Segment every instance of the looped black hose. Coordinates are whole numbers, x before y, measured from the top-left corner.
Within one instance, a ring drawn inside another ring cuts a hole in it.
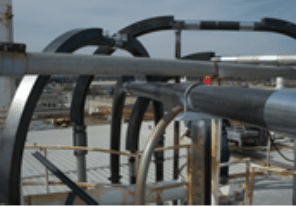
[[[286,161],[290,162],[294,162],[296,160],[293,160],[285,156],[280,150],[280,148],[279,150],[277,146],[274,142],[274,139],[272,139],[271,145],[274,146],[277,151],[281,157],[283,157]]]
[[[0,151],[0,175],[1,179],[0,192],[0,202],[4,202],[13,205],[20,205],[20,190],[21,164],[25,142],[30,122],[36,105],[42,92],[42,91],[50,77],[49,75],[28,75],[23,78],[17,90],[14,98],[10,106],[3,132],[2,145],[3,146]],[[108,39],[106,42],[102,36],[102,30],[98,28],[92,28],[88,29],[80,29],[72,30],[61,35],[51,42],[43,51],[51,53],[58,52],[71,53],[78,49],[88,45],[98,45],[108,43]]]

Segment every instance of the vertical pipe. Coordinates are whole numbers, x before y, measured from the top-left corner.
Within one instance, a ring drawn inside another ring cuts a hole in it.
[[[77,150],[76,151],[75,149],[74,154],[77,158],[77,177],[78,177],[77,181],[80,182],[85,182],[87,181],[86,174],[86,163],[85,156],[87,153],[87,151]],[[74,141],[74,146],[87,146],[86,130],[86,126],[84,125],[75,125],[74,128],[74,137],[73,135]]]
[[[245,190],[245,198],[244,205],[249,205],[249,184],[250,168],[250,159],[246,161],[246,182],[245,187],[246,185]]]
[[[284,88],[285,86],[285,81],[283,77],[277,77],[276,80],[276,89],[279,90]]]
[[[3,129],[3,128],[9,107],[15,91],[15,79],[12,77],[0,77],[0,91],[1,97],[5,97],[5,98],[0,99],[0,134],[2,137]],[[12,0],[0,0],[0,42],[8,42],[12,43],[13,41],[13,31],[12,16],[13,18],[12,11]]]
[[[254,182],[254,180],[255,174],[254,176],[255,172],[255,168],[253,167],[251,167],[251,171],[250,176],[251,177],[250,184],[250,192],[249,201],[249,205],[252,205],[253,199]]]
[[[181,55],[181,30],[176,30],[175,33],[175,55],[176,59],[180,59]],[[173,175],[173,179],[176,180],[179,178],[179,174],[178,170],[179,166],[179,149],[175,149],[174,152],[174,156]],[[179,144],[179,130],[180,128],[179,123],[180,122],[176,121],[174,123],[174,146],[180,145]],[[180,77],[176,77],[175,80],[176,83],[180,83]],[[177,205],[178,201],[176,199],[174,202],[173,200],[173,205]]]
[[[219,205],[219,183],[220,165],[221,137],[222,123],[221,119],[213,119],[211,120],[212,128],[212,151],[211,149],[212,155],[212,183],[213,201],[212,205]]]
[[[210,157],[211,151],[209,147],[211,143],[211,119],[203,119],[205,120],[192,121],[191,128],[192,145],[191,158],[194,163],[193,163],[191,167],[192,173],[192,205],[211,205],[211,168],[210,161],[211,161]],[[210,150],[210,153],[206,152]],[[210,169],[207,168],[210,167]]]
[[[268,138],[267,148],[267,152],[266,157],[267,157],[266,164],[267,167],[270,167],[270,159],[271,145],[271,137],[270,136],[272,135],[269,135]]]
[[[187,205],[193,205],[193,199],[192,184],[193,180],[192,179],[192,166],[193,164],[191,156],[192,152],[192,147],[190,146],[188,147],[187,148],[187,184],[188,182],[187,187]]]

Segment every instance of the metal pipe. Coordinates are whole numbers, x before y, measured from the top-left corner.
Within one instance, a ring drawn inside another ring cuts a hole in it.
[[[252,55],[250,56],[241,56],[221,57],[215,57],[211,58],[211,61],[214,62],[224,62],[231,63],[250,64],[255,64],[274,65],[278,66],[287,65],[291,66],[294,65],[295,67],[296,63],[296,55]]]
[[[277,90],[285,88],[285,81],[283,77],[277,77],[276,80],[276,88],[274,89],[278,89]]]
[[[203,76],[216,74],[216,68],[219,72],[219,76],[224,77],[243,77],[256,78],[285,77],[296,77],[296,71],[293,67],[285,66],[280,67],[264,66],[239,65],[223,63],[218,63],[215,70],[215,63],[204,61],[170,60],[140,58],[107,57],[74,54],[34,53],[21,54],[11,53],[0,53],[0,76],[14,76],[26,74],[68,74],[103,74],[108,75],[112,74],[125,75],[141,75],[164,76],[179,76],[190,75]],[[158,69],[162,67],[162,71]]]
[[[42,156],[39,152],[32,153],[32,155],[47,168],[56,176],[63,182],[76,194],[82,199],[89,205],[97,205],[100,203],[98,203],[90,196],[83,190],[79,187],[70,179],[55,166],[48,160]]]
[[[175,33],[175,57],[176,59],[180,59],[181,57],[181,30],[176,30]],[[173,170],[173,179],[176,180],[179,178],[179,149],[175,149],[174,151]],[[174,146],[178,146],[179,144],[179,134],[180,128],[179,123],[178,121],[174,121]],[[180,77],[176,77],[175,80],[175,81],[178,85],[180,82]],[[173,203],[173,205],[177,205],[178,204],[178,200],[174,200]]]
[[[48,168],[45,167],[45,180],[46,192],[49,193],[49,179]],[[45,158],[47,159],[47,149],[45,148],[43,148],[43,153]]]
[[[74,153],[77,159],[77,177],[78,177],[77,181],[80,182],[87,182],[86,162],[85,154],[86,156],[87,152],[88,151],[79,150],[75,150]],[[86,127],[85,125],[84,125],[76,125],[72,128],[74,128],[73,132],[74,146],[78,146],[87,147]]]
[[[270,167],[270,162],[271,148],[271,135],[269,135],[268,138],[267,148],[266,155],[266,166],[269,167]]]
[[[191,135],[192,143],[191,154],[191,158],[193,162],[191,167],[192,173],[191,177],[192,179],[191,188],[193,197],[192,198],[192,205],[211,205],[211,177],[212,172],[211,165],[211,119],[202,119],[200,120],[192,121],[191,126]]]
[[[102,205],[133,205],[135,201],[135,197],[136,185],[131,185],[127,186],[113,185],[105,186],[101,185],[93,189],[86,190],[86,193],[93,197],[96,201]],[[165,182],[160,182],[147,185],[147,190],[145,196],[145,200],[149,203],[155,203],[161,201],[166,201],[171,200],[174,198],[182,199],[186,198],[186,191],[187,191],[185,182],[167,181]],[[27,196],[26,205],[63,205],[69,193],[65,192],[59,194],[58,198],[55,194],[43,195],[33,195]],[[73,205],[77,205],[81,204],[85,205],[80,198],[75,198]]]
[[[140,166],[138,171],[136,187],[135,199],[135,204],[138,205],[144,205],[145,203],[145,195],[146,179],[148,171],[153,150],[156,146],[159,140],[163,134],[165,129],[170,122],[182,111],[182,107],[176,107],[169,112],[164,116],[162,120],[160,120],[152,133],[147,141],[145,149],[142,155]]]
[[[252,124],[267,128],[270,130],[281,132],[289,136],[296,136],[296,127],[296,90],[290,89],[276,90],[278,91],[270,90],[230,87],[226,87],[210,86],[200,85],[191,90],[188,97],[188,108],[192,110],[197,110],[217,116],[224,117]],[[132,94],[142,96],[164,102],[168,102],[183,106],[184,102],[184,93],[189,84],[172,84],[150,83],[133,82],[125,84],[125,89]]]
[[[227,21],[208,21],[188,20],[174,21],[174,28],[185,30],[198,30],[231,31],[242,31],[271,32],[283,34],[295,39],[296,37],[296,26],[294,23],[279,19],[271,18],[264,18],[259,22],[249,22]]]
[[[184,30],[227,30],[232,31],[230,30],[241,31],[254,31],[255,29],[255,22],[247,22],[227,21],[209,21],[191,20],[185,20],[181,21],[175,21],[180,25],[179,27]]]
[[[2,136],[2,132],[4,124],[10,104],[12,99],[15,92],[15,79],[12,77],[0,77],[0,93],[2,97],[6,97],[0,100],[0,136]],[[13,27],[12,16],[13,18],[12,9],[12,0],[0,0],[0,42],[8,42],[12,43],[13,41]]]
[[[212,160],[211,164],[212,168],[212,194],[214,199],[212,201],[212,205],[219,205],[219,192],[220,186],[219,188],[220,168],[221,139],[222,125],[222,120],[220,119],[213,119],[211,120],[212,134],[211,144]]]
[[[249,203],[248,204],[249,200],[249,188],[250,182],[249,184],[250,169],[250,160],[249,158],[246,162],[246,182],[245,186],[246,184],[245,189],[245,198],[244,205],[248,205]]]

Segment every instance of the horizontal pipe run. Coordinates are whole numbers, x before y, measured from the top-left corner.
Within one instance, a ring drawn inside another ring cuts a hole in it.
[[[114,185],[116,186],[99,186],[95,189],[85,190],[85,191],[102,205],[134,205],[135,197],[136,185],[124,186]],[[153,184],[147,185],[146,198],[147,203],[156,203],[158,202],[172,200],[176,198],[181,199],[186,199],[187,187],[186,189],[187,182],[168,181],[166,182],[161,182]],[[41,195],[34,195],[26,196],[25,199],[26,205],[63,205],[69,193],[51,193],[53,194]],[[83,201],[78,197],[76,197],[72,205],[78,205],[80,204],[85,205]]]
[[[179,21],[176,21],[176,27],[179,27],[179,29],[186,30],[218,30],[237,31],[255,31],[255,22],[248,22],[228,21],[208,21],[190,20],[183,20]]]
[[[256,56],[241,56],[221,57],[215,57],[211,58],[211,61],[214,62],[235,63],[246,64],[256,64],[282,66],[295,66],[296,64],[296,55],[260,55]]]
[[[276,91],[272,90],[255,89],[234,87],[224,87],[200,85],[192,89],[189,94],[187,104],[188,108],[194,111],[199,111],[213,115],[232,119],[248,123],[279,132],[292,137],[296,135],[296,90],[290,89],[285,89]],[[126,91],[136,95],[146,97],[155,100],[177,105],[183,106],[184,102],[184,94],[189,85],[187,84],[173,84],[153,83],[131,82],[124,85]]]
[[[238,65],[226,63],[214,63],[206,61],[171,60],[140,58],[113,57],[103,56],[92,56],[88,55],[59,53],[60,54],[46,53],[29,53],[25,54],[17,53],[0,53],[0,76],[20,76],[26,74],[36,74],[43,75],[60,74],[73,75],[78,74],[91,75],[95,75],[99,74],[104,75],[132,75],[171,76],[182,76],[186,75],[195,76],[200,76],[217,75],[217,71],[219,71],[219,77],[240,77],[256,78],[287,77],[296,77],[296,70],[292,67],[287,66],[283,67],[262,66],[244,65]]]

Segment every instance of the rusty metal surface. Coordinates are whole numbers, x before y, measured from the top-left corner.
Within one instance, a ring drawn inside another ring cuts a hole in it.
[[[86,147],[80,146],[41,146],[35,145],[37,146],[25,146],[26,149],[47,149],[64,150],[75,150],[88,151],[92,151],[106,153],[121,155],[129,156],[134,157],[136,156],[136,154],[125,152],[118,151],[105,149],[95,148]]]
[[[255,168],[253,167],[251,167],[250,178],[250,188],[249,199],[249,203],[247,204],[252,205],[253,201],[254,184],[255,172]]]
[[[0,25],[1,29],[0,34],[0,40],[3,41],[11,42],[13,41],[12,20],[13,16],[12,11],[12,0],[2,0],[0,6]]]
[[[211,173],[212,179],[212,194],[214,198],[212,201],[213,201],[212,205],[218,205],[219,203],[219,190],[220,166],[220,158],[221,140],[222,124],[222,120],[220,119],[212,119],[211,122],[212,131],[211,138],[212,146],[211,144],[212,150],[211,149],[212,156],[211,165],[212,169]]]
[[[192,201],[192,205],[205,205],[206,203],[206,194],[205,190],[206,186],[206,165],[205,160],[206,156],[205,147],[205,137],[207,136],[210,125],[210,120],[199,120],[201,121],[196,121],[192,123],[191,130],[192,143],[191,154],[192,163],[191,170],[192,174],[191,179]]]
[[[0,138],[2,137],[4,124],[6,119],[10,104],[13,98],[13,96],[15,92],[15,79],[12,77],[0,77],[0,92],[1,96],[6,98],[1,98],[0,103],[0,111],[1,109],[0,116],[1,120],[0,121]],[[0,3],[0,42],[8,42],[12,43],[14,38],[13,36],[12,17],[13,17],[12,12],[12,0],[1,0]],[[22,62],[19,59],[18,63]],[[3,64],[6,65],[7,67],[7,64]]]

